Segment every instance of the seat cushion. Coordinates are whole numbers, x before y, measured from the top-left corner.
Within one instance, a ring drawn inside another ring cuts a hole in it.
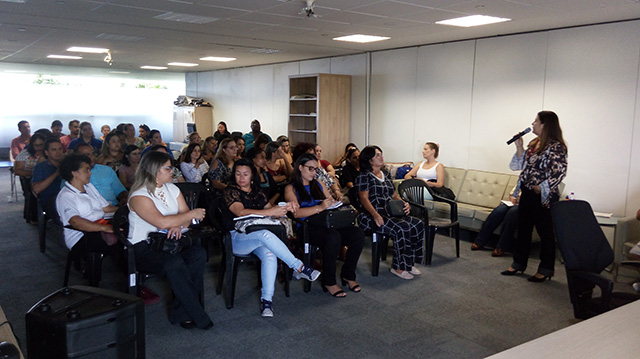
[[[510,176],[506,174],[474,170],[468,170],[463,183],[461,189],[456,198],[458,202],[484,207],[494,208],[498,206],[503,197]]]

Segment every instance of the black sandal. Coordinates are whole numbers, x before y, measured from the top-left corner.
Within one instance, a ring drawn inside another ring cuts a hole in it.
[[[322,288],[324,293],[325,292],[329,292],[329,294],[336,298],[344,298],[346,297],[346,293],[342,290],[339,290],[334,293],[330,293],[327,287],[323,285]],[[343,294],[345,295],[342,295]]]
[[[350,290],[357,293],[361,291],[361,288],[359,284],[357,284],[353,286],[354,287],[348,286]],[[347,286],[349,284],[349,280],[342,278],[342,284],[343,286]]]

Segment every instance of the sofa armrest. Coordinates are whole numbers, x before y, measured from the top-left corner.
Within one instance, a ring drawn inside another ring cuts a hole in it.
[[[634,245],[640,241],[640,221],[633,216],[629,216],[618,220],[615,233],[614,248],[615,263],[618,264],[625,258],[626,254],[624,251],[624,244],[627,243]]]

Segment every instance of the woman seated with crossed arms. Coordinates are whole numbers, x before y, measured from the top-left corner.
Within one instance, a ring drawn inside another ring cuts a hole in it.
[[[230,183],[223,192],[224,199],[228,208],[224,213],[224,228],[230,231],[234,254],[245,255],[252,253],[261,259],[261,278],[262,282],[261,305],[261,316],[266,317],[273,317],[272,302],[277,271],[277,258],[281,259],[286,265],[294,270],[294,276],[298,279],[302,278],[312,281],[316,280],[320,273],[312,268],[305,267],[302,262],[291,253],[285,243],[273,233],[265,229],[249,233],[236,232],[233,218],[245,216],[253,214],[257,215],[279,217],[285,216],[288,211],[294,212],[298,209],[293,203],[289,203],[285,206],[273,206],[269,204],[267,198],[259,186],[260,180],[256,169],[251,161],[247,159],[240,159],[235,162],[232,169],[232,174]]]

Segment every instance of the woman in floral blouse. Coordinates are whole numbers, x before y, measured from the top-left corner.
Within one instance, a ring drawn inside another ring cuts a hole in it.
[[[559,200],[559,185],[566,175],[567,167],[567,147],[563,138],[557,114],[550,111],[540,111],[532,124],[532,131],[537,137],[530,142],[525,151],[522,138],[515,141],[516,151],[509,166],[513,170],[522,170],[519,178],[521,195],[519,206],[517,237],[514,248],[513,262],[510,268],[500,274],[511,276],[526,269],[530,250],[533,226],[534,224],[541,239],[540,264],[535,275],[527,279],[532,282],[542,282],[554,275],[555,249],[555,241],[551,223],[550,204]]]

